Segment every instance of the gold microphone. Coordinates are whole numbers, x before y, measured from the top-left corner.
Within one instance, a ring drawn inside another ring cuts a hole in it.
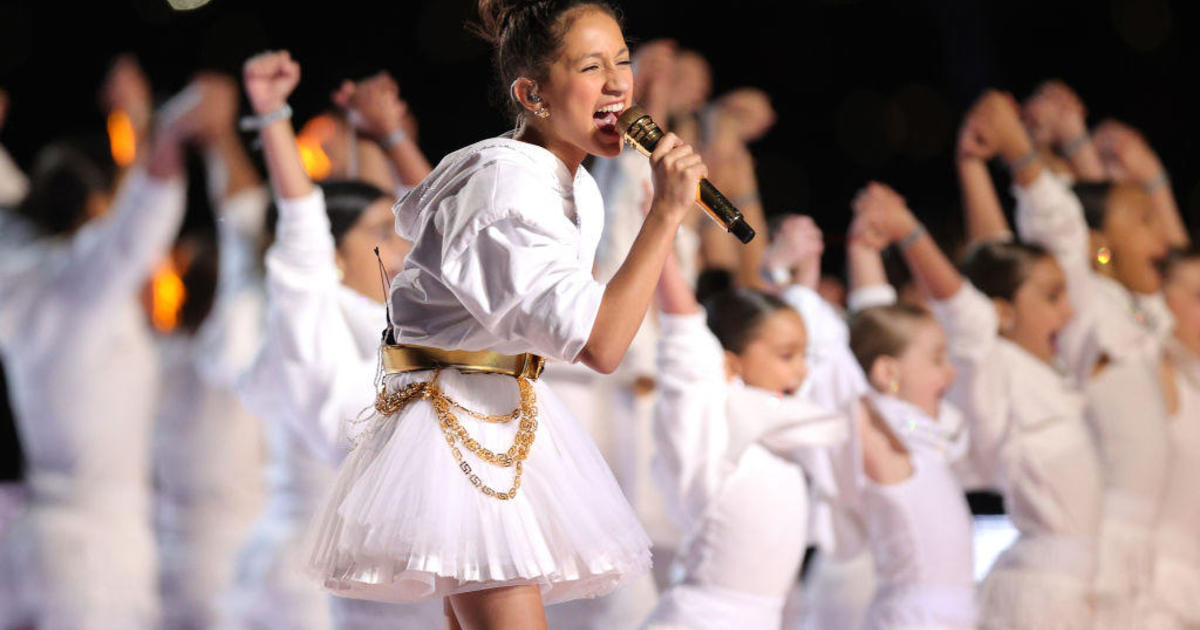
[[[708,214],[711,218],[744,243],[748,243],[755,237],[755,231],[746,222],[741,212],[705,178],[701,178],[698,189],[697,202]],[[617,129],[625,141],[647,157],[651,154],[664,134],[647,113],[637,105],[632,105],[618,117]]]

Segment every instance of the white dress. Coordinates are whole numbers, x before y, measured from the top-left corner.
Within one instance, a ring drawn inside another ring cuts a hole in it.
[[[944,402],[936,420],[911,404],[890,396],[874,393],[868,395],[870,404],[909,451],[913,470],[909,478],[894,484],[881,484],[863,476],[860,502],[877,578],[877,587],[862,628],[869,630],[967,630],[975,627],[976,617],[973,569],[973,521],[952,464],[966,453],[967,441],[965,421],[954,407]]]
[[[219,622],[218,597],[233,584],[235,555],[263,505],[263,440],[259,420],[248,412],[238,399],[234,381],[256,354],[261,338],[262,297],[254,260],[268,199],[265,190],[255,187],[225,201],[218,217],[219,265],[217,292],[211,312],[195,335],[173,334],[159,338],[162,387],[155,431],[156,526],[160,556],[160,589],[163,599],[163,628],[210,628]]]
[[[267,327],[261,351],[239,382],[239,391],[247,407],[264,422],[269,451],[267,504],[238,557],[238,582],[224,598],[230,630],[313,630],[375,628],[438,627],[442,622],[442,606],[379,606],[369,602],[332,598],[304,576],[305,561],[301,551],[304,530],[332,485],[335,465],[346,453],[339,439],[340,425],[373,402],[379,334],[386,323],[385,307],[340,284],[334,257],[335,247],[320,188],[304,198],[275,200],[280,213],[275,242],[266,256]]]
[[[591,439],[544,383],[534,383],[538,425],[517,495],[506,502],[485,495],[468,480],[452,455],[431,404],[418,399],[390,417],[371,416],[339,472],[332,494],[318,515],[306,554],[310,567],[331,591],[343,596],[386,601],[413,601],[512,584],[539,585],[545,604],[604,594],[649,569],[649,541]],[[444,158],[432,174],[395,206],[397,228],[414,246],[391,289],[392,318],[398,342],[449,349],[488,350],[506,354],[533,352],[555,360],[574,361],[590,335],[604,289],[590,274],[603,213],[599,192],[585,168],[572,173],[552,153],[535,145],[496,137],[471,145]],[[443,370],[438,383],[446,394],[467,408],[485,414],[508,414],[520,399],[514,377]],[[489,423],[458,413],[458,422],[483,446],[500,452],[512,445],[517,423]],[[513,469],[487,465],[465,449],[463,455],[485,485],[504,491],[513,483]],[[432,378],[429,371],[390,376],[384,382],[389,391]]]
[[[0,607],[24,608],[42,629],[153,628],[158,616],[156,551],[151,524],[151,443],[155,398],[159,383],[155,349],[138,294],[146,278],[169,249],[184,211],[183,180],[158,181],[138,167],[128,173],[108,215],[87,224],[66,241],[48,241],[11,216],[2,218],[0,254],[0,338],[18,430],[27,461],[28,511],[9,529],[0,548],[0,589],[18,587],[13,594],[0,597]]]
[[[1145,372],[1136,378],[1153,379],[1162,344],[1174,324],[1161,295],[1133,295],[1117,282],[1093,272],[1089,265],[1088,232],[1079,200],[1057,179],[1044,173],[1028,186],[1013,189],[1018,201],[1016,219],[1020,237],[1050,250],[1064,270],[1075,317],[1059,337],[1059,348],[1070,370],[1084,387],[1090,409],[1106,409],[1103,415],[1090,415],[1097,436],[1105,487],[1095,585],[1098,625],[1121,626],[1121,619],[1135,614],[1130,606],[1145,595],[1144,588],[1151,583],[1154,527],[1167,482],[1168,434],[1164,416],[1138,412],[1138,400],[1125,400],[1136,390],[1123,386],[1119,377],[1105,374],[1111,366],[1092,376],[1098,367],[1126,363]],[[1123,405],[1128,414],[1106,413],[1111,405]]]
[[[814,448],[844,442],[849,432],[848,420],[800,396],[783,397],[725,378],[722,347],[706,326],[704,313],[689,315],[660,315],[659,368],[659,396],[655,412],[655,475],[671,513],[684,535],[674,568],[675,582],[664,592],[647,622],[649,628],[674,628],[700,630],[779,628],[786,598],[796,582],[808,539],[809,490],[802,464],[810,458]]]
[[[1101,517],[1102,475],[1095,443],[1084,416],[1084,398],[1071,379],[998,335],[998,321],[993,303],[967,282],[953,297],[932,303],[933,312],[948,333],[949,353],[959,373],[948,397],[964,411],[969,423],[972,465],[986,484],[1001,491],[1009,517],[1021,536],[1001,554],[979,588],[980,627],[984,629],[1022,629],[1071,630],[1090,627],[1091,613],[1088,598],[1096,564],[1096,541]]]
[[[1156,551],[1152,592],[1150,599],[1147,628],[1154,630],[1179,630],[1200,628],[1200,494],[1194,485],[1200,477],[1200,358],[1173,338],[1166,342],[1166,352],[1174,362],[1179,405],[1168,426],[1171,443],[1171,454],[1167,488],[1155,538]]]

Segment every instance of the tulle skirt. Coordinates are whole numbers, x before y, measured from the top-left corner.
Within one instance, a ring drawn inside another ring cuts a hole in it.
[[[389,602],[411,602],[458,593],[512,585],[538,585],[545,604],[605,594],[650,568],[649,540],[589,435],[544,384],[536,383],[538,426],[515,499],[503,501],[485,495],[468,480],[452,455],[430,402],[418,399],[391,416],[370,415],[348,433],[357,444],[340,469],[329,496],[318,511],[304,545],[308,567],[330,591],[339,596]],[[463,406],[484,414],[507,414],[519,405],[518,387],[512,377],[443,370],[438,379],[443,392]],[[501,453],[512,444],[518,423],[488,423],[457,411],[458,421],[482,446]],[[462,448],[463,456],[486,485],[505,492],[512,484],[514,469],[492,466]],[[411,382],[430,380],[431,371],[391,376],[385,385],[392,392]]]

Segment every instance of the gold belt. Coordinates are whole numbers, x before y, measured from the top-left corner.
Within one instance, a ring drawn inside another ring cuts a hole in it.
[[[494,373],[532,380],[538,379],[544,368],[545,358],[531,353],[524,353],[516,355],[506,355],[490,351],[472,351],[450,350],[406,344],[385,344],[382,348],[382,364],[385,375],[441,368],[454,368],[464,373]]]

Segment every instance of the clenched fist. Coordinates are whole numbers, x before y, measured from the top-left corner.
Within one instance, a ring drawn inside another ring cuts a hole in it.
[[[243,69],[244,86],[252,107],[256,114],[262,115],[278,109],[286,103],[287,99],[297,86],[300,79],[300,65],[292,59],[287,51],[263,52],[251,58],[245,62]]]

